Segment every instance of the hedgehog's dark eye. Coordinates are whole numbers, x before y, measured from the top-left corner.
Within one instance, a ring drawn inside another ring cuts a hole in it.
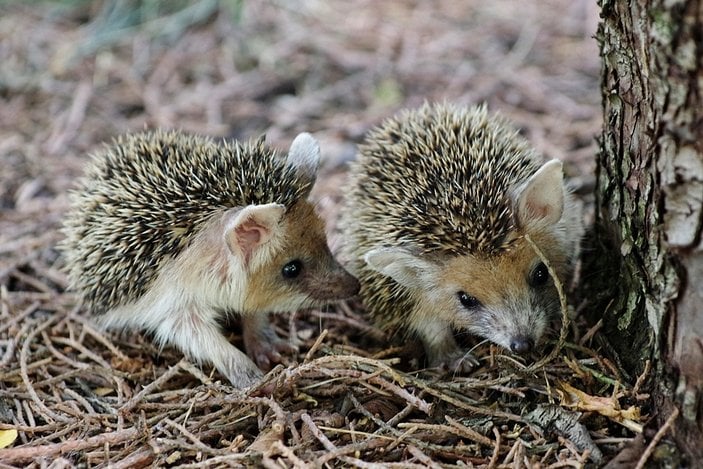
[[[303,263],[299,260],[293,260],[283,266],[282,271],[282,277],[291,279],[297,277],[301,274],[303,267]]]
[[[549,277],[549,273],[547,268],[544,263],[540,262],[533,270],[530,276],[529,282],[531,286],[535,287],[542,286],[547,283]]]
[[[475,309],[481,306],[481,304],[479,300],[463,291],[458,291],[458,297],[461,303],[465,308],[470,309]]]

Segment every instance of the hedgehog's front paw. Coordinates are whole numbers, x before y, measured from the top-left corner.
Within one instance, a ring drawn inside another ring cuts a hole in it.
[[[479,362],[472,354],[461,349],[458,345],[452,334],[450,327],[446,324],[436,321],[429,321],[418,325],[418,330],[422,331],[422,337],[427,356],[428,363],[431,368],[435,368],[456,374],[466,374],[472,371],[479,363]]]
[[[252,365],[253,366],[247,366],[235,368],[223,372],[234,387],[241,389],[248,388],[258,383],[263,376],[262,371]]]
[[[243,336],[245,348],[248,355],[261,369],[268,371],[276,364],[283,363],[284,359],[283,354],[290,354],[298,352],[297,347],[282,339],[277,335],[270,322],[268,322],[266,315],[257,315],[249,317],[245,317],[243,321]]]
[[[259,382],[263,376],[263,372],[258,368],[253,361],[237,348],[227,343],[227,347],[224,347],[206,358],[213,363],[220,373],[226,377],[234,387],[241,389],[247,388]]]
[[[276,364],[285,362],[283,354],[288,355],[293,354],[298,352],[298,348],[275,335],[275,339],[267,336],[264,340],[254,340],[246,344],[246,349],[248,354],[257,365],[262,369],[268,371]]]
[[[473,355],[469,352],[459,352],[452,360],[448,362],[450,372],[461,374],[467,374],[477,367],[480,363],[478,359]]]
[[[479,360],[469,352],[465,352],[458,349],[456,351],[430,360],[430,365],[431,367],[440,369],[450,373],[461,374],[469,374],[473,369],[479,365]]]

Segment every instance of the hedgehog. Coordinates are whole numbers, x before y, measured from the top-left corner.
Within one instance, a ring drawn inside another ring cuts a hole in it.
[[[418,109],[402,111],[370,131],[360,146],[357,160],[352,163],[340,225],[346,242],[342,252],[349,261],[349,269],[361,282],[360,297],[374,322],[388,333],[415,336],[423,343],[428,365],[466,373],[478,364],[477,358],[459,348],[454,333],[468,333],[484,338],[514,353],[525,354],[535,348],[560,308],[558,294],[548,269],[530,243],[534,241],[560,279],[567,278],[572,271],[582,230],[577,202],[565,186],[561,162],[555,159],[542,164],[539,156],[502,116],[490,115],[485,106],[462,107],[444,103],[426,103]]]
[[[262,139],[245,142],[217,142],[209,138],[173,131],[158,130],[120,136],[95,154],[83,180],[72,194],[72,205],[63,224],[64,239],[61,244],[71,288],[79,293],[86,307],[106,329],[147,331],[160,346],[173,345],[197,363],[210,363],[236,387],[252,386],[270,365],[281,360],[280,353],[293,348],[276,334],[266,315],[319,306],[357,294],[359,282],[334,259],[327,244],[325,226],[308,197],[316,178],[320,157],[319,143],[308,133],[301,133],[294,139],[286,156],[266,146]],[[251,359],[228,341],[221,327],[232,317],[241,317],[244,346]]]

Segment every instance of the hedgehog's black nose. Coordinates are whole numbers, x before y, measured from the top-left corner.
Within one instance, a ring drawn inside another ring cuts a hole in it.
[[[520,354],[524,354],[528,352],[532,349],[533,345],[532,340],[524,336],[517,336],[512,339],[510,344],[510,348],[513,353]]]

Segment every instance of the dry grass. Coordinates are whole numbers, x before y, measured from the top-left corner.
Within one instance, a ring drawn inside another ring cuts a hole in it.
[[[332,244],[338,241],[334,228],[344,164],[367,129],[398,109],[441,98],[460,103],[485,102],[510,117],[545,156],[562,158],[584,188],[592,181],[596,135],[600,129],[597,48],[591,37],[598,15],[590,1],[496,1],[380,2],[374,1],[220,2],[131,1],[0,4],[0,423],[0,440],[18,430],[14,444],[0,451],[1,467],[142,467],[146,466],[385,467],[576,467],[607,462],[641,429],[642,386],[598,350],[598,327],[585,331],[577,318],[557,347],[548,345],[549,361],[530,365],[484,343],[474,350],[483,365],[469,377],[439,376],[427,370],[418,372],[413,343],[396,348],[367,323],[359,304],[349,304],[278,319],[281,334],[300,346],[301,353],[268,374],[260,387],[245,394],[228,387],[219,375],[192,366],[172,350],[158,351],[143,335],[120,336],[98,332],[67,287],[55,245],[69,187],[82,170],[89,151],[119,133],[145,127],[176,127],[210,135],[249,138],[266,132],[269,142],[284,148],[300,130],[316,133],[328,162],[314,195],[331,228]]]

